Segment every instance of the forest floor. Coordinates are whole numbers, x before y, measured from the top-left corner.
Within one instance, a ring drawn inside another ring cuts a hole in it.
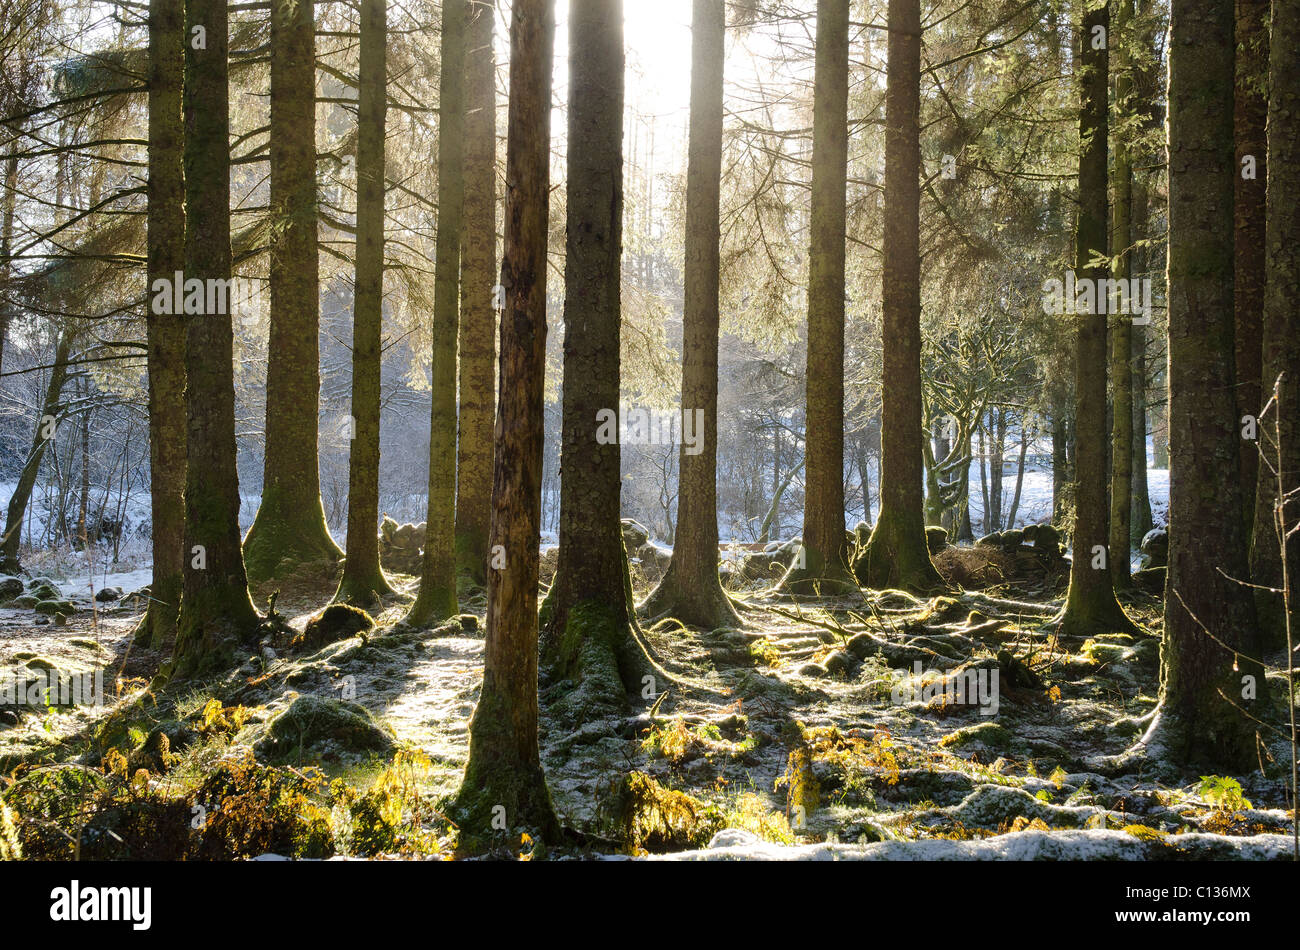
[[[1290,748],[1279,732],[1263,734],[1260,769],[1236,777],[1178,774],[1156,755],[1118,760],[1143,734],[1157,699],[1161,613],[1158,599],[1138,592],[1125,599],[1142,632],[1073,640],[1057,637],[1052,624],[1066,580],[1059,571],[930,598],[886,591],[801,602],[756,590],[736,592],[745,627],[702,632],[666,622],[643,630],[672,679],[647,685],[625,713],[598,712],[557,723],[548,710],[573,684],[542,681],[542,756],[557,812],[576,840],[550,855],[662,855],[683,858],[1287,858],[1291,854]],[[397,575],[403,593],[375,615],[375,629],[310,650],[273,636],[231,674],[179,694],[150,693],[146,683],[163,659],[131,644],[140,605],[131,599],[38,625],[29,609],[0,608],[0,669],[105,671],[111,699],[104,707],[50,705],[16,714],[7,706],[0,727],[0,768],[28,855],[58,856],[68,843],[33,829],[85,813],[58,796],[98,795],[100,815],[137,806],[182,824],[242,794],[240,767],[252,768],[289,809],[290,833],[228,835],[219,856],[450,855],[458,833],[439,805],[460,783],[483,662],[482,594],[464,604],[462,620],[427,631],[399,624],[416,579]],[[322,571],[281,586],[276,608],[298,632],[319,612],[333,591],[333,573]],[[81,820],[78,847],[109,857],[159,856],[131,837],[141,829],[121,817],[101,822]],[[1286,714],[1284,680],[1273,678],[1271,723],[1281,729]],[[530,837],[504,839],[499,855],[536,856]],[[194,833],[174,847],[192,856]]]

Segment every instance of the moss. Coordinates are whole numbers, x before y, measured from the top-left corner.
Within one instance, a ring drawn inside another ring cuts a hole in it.
[[[974,744],[979,744],[991,750],[1005,750],[1014,742],[1011,733],[1004,727],[994,722],[984,722],[978,724],[961,728],[943,737],[939,742],[940,747],[951,749],[961,749]]]
[[[363,635],[374,628],[375,622],[366,611],[347,604],[336,603],[330,605],[316,615],[309,619],[302,633],[294,638],[291,645],[296,648],[317,649],[326,645],[361,634]]]
[[[52,615],[59,613],[67,614],[72,612],[74,608],[71,602],[63,600],[45,599],[37,601],[33,608],[37,614]]]
[[[309,752],[315,756],[332,749],[349,753],[386,753],[391,751],[395,744],[392,736],[365,707],[344,700],[301,694],[282,712],[268,723],[265,736],[255,744],[254,749],[259,755],[288,756]]]

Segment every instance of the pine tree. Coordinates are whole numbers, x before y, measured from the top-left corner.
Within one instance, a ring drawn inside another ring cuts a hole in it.
[[[463,839],[493,837],[492,821],[499,805],[510,828],[529,827],[552,839],[561,834],[538,755],[537,610],[546,324],[546,268],[554,14],[553,0],[514,0],[512,7],[505,225],[502,273],[505,300],[500,343],[500,394],[495,433],[490,551],[501,554],[505,565],[489,572],[484,678],[470,726],[469,755],[455,810]]]
[[[185,324],[183,315],[150,313],[146,316],[150,451],[151,531],[153,566],[149,604],[136,635],[149,647],[160,648],[171,643],[179,610],[184,570],[186,431],[185,402]],[[184,10],[182,0],[151,0],[149,16],[149,165],[147,217],[147,287],[152,290],[157,280],[165,290],[184,267],[185,197],[182,111],[182,87],[184,64]]]
[[[1265,246],[1261,252],[1267,263],[1263,316],[1263,378],[1268,399],[1277,383],[1280,401],[1261,426],[1260,443],[1266,463],[1260,466],[1255,507],[1255,525],[1251,549],[1251,575],[1253,583],[1280,590],[1283,579],[1279,534],[1277,469],[1280,464],[1285,502],[1280,513],[1288,558],[1293,629],[1300,629],[1300,597],[1295,596],[1294,579],[1300,571],[1300,447],[1300,317],[1295,306],[1300,297],[1300,229],[1295,210],[1300,197],[1300,61],[1296,39],[1300,32],[1300,17],[1295,4],[1277,2],[1272,8],[1267,133],[1267,218]],[[1256,595],[1263,640],[1271,648],[1285,645],[1285,610],[1281,595],[1259,590]]]
[[[365,0],[361,6],[357,159],[357,238],[352,350],[353,370],[351,409],[353,427],[349,466],[349,498],[346,560],[336,599],[362,605],[393,591],[381,566],[378,545],[380,434],[383,294],[385,242],[385,136],[387,100],[386,50],[387,29],[385,0]]]
[[[319,373],[319,291],[315,111],[315,29],[312,3],[301,0],[276,0],[271,4],[270,81],[270,205],[274,223],[269,272],[270,304],[262,500],[244,543],[245,561],[250,580],[258,583],[291,570],[296,563],[338,560],[342,554],[330,535],[321,501],[318,459]]]
[[[179,678],[221,668],[257,636],[258,617],[250,599],[241,548],[238,515],[240,502],[236,456],[232,317],[227,313],[186,314],[186,402],[187,436],[185,569],[172,674]],[[188,0],[186,7],[186,37],[183,104],[186,217],[185,278],[227,281],[231,275],[229,153],[228,22],[225,0]]]
[[[923,404],[921,382],[919,211],[921,166],[919,140],[921,24],[919,0],[890,0],[886,104],[883,308],[882,449],[880,484],[880,512],[869,541],[859,581],[874,588],[897,587],[923,591],[943,584],[930,558],[925,533],[923,487]]]
[[[495,392],[496,318],[493,301],[497,279],[496,240],[496,85],[494,50],[495,5],[485,0],[472,0],[466,42],[464,213],[461,258],[461,315],[459,331],[459,400],[455,524],[458,568],[479,585],[486,584],[490,522]]]
[[[1110,561],[1128,555],[1127,539],[1121,551],[1110,551],[1106,418],[1106,374],[1097,370],[1107,365],[1107,320],[1104,300],[1097,299],[1094,312],[1079,312],[1076,316],[1075,425],[1075,493],[1076,513],[1069,592],[1061,619],[1061,631],[1083,636],[1096,632],[1128,632],[1136,630],[1115,597]],[[1075,269],[1078,280],[1098,282],[1107,276],[1104,260],[1108,252],[1107,152],[1108,122],[1109,17],[1105,0],[1083,0],[1077,80],[1080,93],[1079,132],[1079,206],[1075,230]]]
[[[694,0],[693,9],[686,212],[683,333],[682,412],[702,412],[702,444],[697,454],[688,453],[684,444],[679,457],[680,486],[673,554],[663,578],[641,607],[650,616],[669,614],[684,623],[713,629],[740,621],[719,581],[717,511],[717,409],[718,395],[720,187],[724,99],[725,5],[707,0]]]
[[[427,517],[419,592],[406,617],[406,622],[418,626],[447,619],[457,613],[455,534],[457,404],[456,399],[457,351],[464,182],[464,100],[466,27],[469,8],[468,0],[445,0],[442,10],[438,152],[438,207],[432,337],[430,438]]]
[[[1264,686],[1263,670],[1235,649],[1251,652],[1255,619],[1252,596],[1239,580],[1246,576],[1247,554],[1241,487],[1235,476],[1240,441],[1235,394],[1233,302],[1233,8],[1229,0],[1172,0],[1169,54],[1169,241],[1170,537],[1161,667],[1160,723],[1168,750],[1176,761],[1234,771],[1248,770],[1257,761],[1255,728],[1249,717]]]

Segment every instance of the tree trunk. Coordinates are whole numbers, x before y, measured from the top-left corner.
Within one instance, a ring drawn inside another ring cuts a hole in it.
[[[383,288],[385,244],[385,154],[387,78],[386,73],[386,5],[384,0],[365,0],[361,8],[357,158],[356,162],[357,194],[351,408],[352,438],[349,460],[349,496],[345,566],[335,599],[361,605],[373,604],[377,596],[393,593],[382,568],[378,547]]]
[[[1020,444],[1018,453],[1017,470],[1014,490],[1005,524],[1007,529],[1013,529],[1022,493],[1026,457],[1029,440],[1029,435],[1022,423]]]
[[[5,126],[15,140],[11,147],[14,151],[5,161],[3,192],[3,209],[0,213],[0,360],[0,369],[3,369],[3,355],[7,333],[13,312],[10,283],[13,277],[13,270],[11,258],[17,191],[18,167],[16,130]]]
[[[500,394],[495,433],[490,552],[500,551],[506,565],[489,573],[484,675],[479,698],[470,726],[469,755],[455,810],[463,841],[496,837],[492,824],[499,805],[510,829],[531,828],[552,839],[560,833],[538,754],[537,643],[537,602],[546,325],[546,263],[554,13],[553,0],[514,0],[512,7],[505,229],[502,274],[506,306],[501,323]]]
[[[446,619],[457,614],[455,532],[457,404],[456,393],[459,280],[464,187],[464,107],[465,53],[469,0],[444,0],[442,15],[438,153],[438,204],[432,344],[430,439],[427,518],[419,592],[405,619],[417,627]]]
[[[704,0],[695,0],[693,9],[690,119],[687,177],[683,333],[682,417],[703,420],[700,451],[691,455],[684,439],[679,456],[680,486],[673,555],[663,579],[641,607],[650,616],[670,614],[683,623],[711,629],[739,624],[739,619],[720,583],[716,488],[720,251],[720,186],[722,150],[725,41],[725,4]],[[774,509],[781,494],[775,483],[779,469],[774,459]],[[770,530],[770,520],[764,520],[764,534]]]
[[[1148,430],[1146,390],[1147,384],[1147,357],[1146,326],[1135,323],[1132,327],[1131,347],[1132,358],[1131,363],[1133,401],[1132,410],[1132,469],[1130,515],[1130,544],[1136,548],[1153,525],[1148,483],[1147,438]],[[1146,186],[1138,180],[1134,189],[1132,225],[1135,240],[1149,237],[1148,193]],[[1152,269],[1149,263],[1150,251],[1138,251],[1133,258],[1141,263],[1136,269],[1138,277],[1147,277]]]
[[[41,416],[36,420],[32,445],[18,480],[8,502],[4,535],[0,540],[0,573],[15,575],[22,571],[19,555],[22,525],[45,451],[54,441],[58,421],[62,414],[62,391],[68,375],[68,363],[73,335],[67,331],[60,331],[57,339],[50,379],[42,406]]]
[[[329,534],[321,501],[318,458],[319,372],[319,302],[315,112],[315,29],[312,3],[299,0],[272,3],[270,57],[270,207],[277,226],[269,254],[270,324],[267,367],[264,466],[261,504],[243,545],[248,578],[257,583],[285,573],[301,562],[336,561],[343,555]]]
[[[817,0],[815,74],[808,300],[805,498],[801,553],[780,583],[780,588],[798,593],[829,592],[854,587],[847,565],[843,480],[844,396],[845,273],[849,43],[849,0]]]
[[[1252,580],[1258,584],[1281,589],[1283,579],[1277,505],[1278,491],[1276,468],[1280,468],[1286,503],[1281,513],[1281,525],[1290,535],[1286,548],[1290,579],[1300,573],[1300,474],[1300,317],[1295,306],[1300,297],[1300,228],[1295,209],[1300,196],[1300,61],[1296,39],[1300,32],[1300,19],[1295,4],[1277,3],[1273,8],[1268,127],[1267,231],[1263,255],[1267,261],[1266,290],[1263,307],[1263,379],[1270,395],[1280,376],[1280,407],[1274,407],[1261,426],[1260,442],[1269,465],[1260,466],[1255,512],[1255,528],[1251,554]],[[1258,590],[1256,596],[1264,642],[1270,649],[1285,645],[1285,613],[1281,596]],[[1300,602],[1292,579],[1289,595],[1294,631],[1300,616]]]
[[[896,587],[923,590],[941,586],[942,580],[931,562],[925,533],[922,471],[923,407],[921,377],[919,218],[921,160],[919,142],[921,21],[919,0],[888,0],[889,37],[886,99],[883,309],[882,454],[880,474],[880,512],[868,546],[865,568],[858,579],[873,588]]]
[[[1109,359],[1112,408],[1109,541],[1108,546],[1112,583],[1117,590],[1130,586],[1130,575],[1133,463],[1133,431],[1132,314],[1112,314]],[[1133,275],[1132,258],[1133,233],[1131,220],[1133,175],[1130,150],[1123,131],[1115,135],[1111,232],[1111,252],[1115,279],[1126,282]],[[1121,121],[1128,119],[1132,111],[1131,92],[1133,86],[1128,48],[1133,41],[1129,28],[1133,15],[1132,0],[1119,0],[1114,34],[1117,45],[1115,92],[1116,113]]]
[[[186,412],[187,416],[186,529],[183,589],[172,672],[178,678],[220,670],[236,658],[236,650],[257,637],[258,617],[250,601],[240,541],[232,324],[229,312],[186,315]],[[195,50],[192,41],[185,46],[184,96],[185,272],[187,279],[229,280],[231,273],[229,198],[228,26],[225,0],[189,0],[186,7],[186,37],[202,26],[206,35],[206,49]]]
[[[490,526],[495,385],[494,372],[496,316],[492,306],[496,281],[496,85],[494,47],[495,4],[481,0],[472,0],[466,42],[466,93],[463,236],[461,254],[461,317],[459,331],[459,423],[458,428],[455,527],[459,570],[467,574],[479,586],[486,585]]]
[[[1244,688],[1249,677],[1263,694],[1264,672],[1234,649],[1253,653],[1254,606],[1249,591],[1237,579],[1246,577],[1247,553],[1240,484],[1236,478],[1240,440],[1234,391],[1233,260],[1233,10],[1227,0],[1172,0],[1169,53],[1169,295],[1170,545],[1161,663],[1162,685],[1158,732],[1174,761],[1241,773],[1257,763],[1255,727],[1235,706],[1249,713],[1257,704]]]
[[[1257,419],[1267,397],[1262,387],[1272,387],[1273,380],[1262,381],[1263,353],[1263,304],[1265,292],[1266,200],[1267,153],[1266,124],[1268,109],[1269,36],[1268,32],[1269,0],[1235,0],[1235,54],[1234,135],[1236,160],[1234,168],[1234,308],[1238,427],[1244,426],[1246,415]],[[1257,442],[1244,442],[1239,453],[1242,486],[1255,486],[1258,480],[1260,465]],[[1247,490],[1242,497],[1248,544],[1254,523],[1255,493]]]
[[[1110,566],[1116,557],[1127,556],[1127,542],[1121,552],[1110,551],[1106,419],[1107,412],[1106,373],[1098,369],[1107,366],[1107,319],[1103,299],[1095,300],[1095,312],[1086,312],[1083,306],[1074,317],[1077,324],[1075,382],[1075,520],[1069,592],[1061,619],[1061,632],[1086,636],[1098,632],[1128,632],[1136,630],[1115,597]],[[1079,208],[1075,233],[1075,269],[1078,280],[1100,281],[1106,277],[1106,267],[1091,266],[1097,257],[1107,255],[1108,49],[1109,16],[1104,3],[1091,7],[1083,0],[1077,80],[1080,94]]]
[[[154,313],[151,306],[146,323],[150,452],[151,530],[153,565],[149,604],[136,635],[145,646],[157,649],[170,647],[179,610],[184,571],[186,434],[185,397],[185,323],[183,314]],[[164,293],[184,266],[185,236],[182,88],[185,43],[183,4],[174,0],[150,0],[149,171],[147,217],[147,285],[152,291],[156,280]]]
[[[620,711],[628,706],[626,692],[636,683],[630,597],[620,519],[620,446],[600,422],[606,412],[618,416],[620,373],[621,267],[623,196],[623,0],[571,0],[569,11],[569,65],[568,142],[583,144],[569,150],[568,161],[564,323],[563,397],[559,547],[556,575],[541,612],[542,659],[558,677],[583,683],[584,703],[598,703]]]

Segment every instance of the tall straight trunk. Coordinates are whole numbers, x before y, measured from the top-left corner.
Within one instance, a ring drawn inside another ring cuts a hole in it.
[[[229,313],[186,314],[186,529],[183,592],[171,673],[178,678],[220,670],[236,658],[236,650],[256,639],[259,619],[250,599],[240,543],[232,321]],[[190,42],[185,47],[184,94],[185,278],[228,281],[231,276],[228,79],[228,21],[225,0],[188,0],[186,7],[186,37],[202,26],[206,34],[206,49],[196,50]]]
[[[989,504],[987,521],[991,526],[990,530],[998,530],[1002,522],[1002,495],[1003,467],[1005,454],[1006,421],[1004,409],[999,408],[989,415],[992,425],[990,430],[991,444],[989,467]]]
[[[358,109],[356,242],[352,350],[352,439],[349,460],[349,496],[345,566],[336,599],[366,605],[393,591],[381,566],[378,543],[383,291],[385,243],[385,214],[386,56],[387,29],[385,0],[365,0],[361,7]]]
[[[495,406],[494,371],[496,317],[493,308],[494,287],[497,281],[496,242],[496,83],[493,47],[495,6],[486,0],[472,0],[466,42],[464,213],[461,258],[461,316],[459,328],[459,400],[455,524],[458,565],[477,585],[486,585],[491,504],[493,438],[492,433]]]
[[[88,542],[87,522],[90,488],[90,422],[92,413],[89,407],[83,410],[81,424],[81,466],[80,489],[78,497],[78,515],[76,536],[73,540],[73,547],[80,549]],[[79,402],[87,397],[84,379],[79,379],[76,389]]]
[[[1005,524],[1007,529],[1013,528],[1021,499],[1022,493],[1025,469],[1025,463],[1029,441],[1029,435],[1022,424],[1020,442],[1017,461],[1017,470],[1014,489]]]
[[[571,0],[569,11],[569,94],[567,140],[575,145],[568,154],[560,520],[556,574],[541,613],[542,658],[560,677],[586,681],[588,696],[619,709],[627,705],[626,689],[634,686],[631,641],[632,606],[627,594],[626,561],[620,522],[620,448],[617,436],[620,360],[624,64],[622,0]]]
[[[1260,467],[1255,508],[1255,527],[1251,552],[1251,570],[1254,583],[1275,588],[1283,587],[1279,526],[1291,536],[1286,540],[1291,588],[1288,597],[1292,612],[1300,612],[1300,600],[1294,589],[1294,579],[1300,571],[1300,417],[1300,317],[1295,306],[1300,297],[1300,227],[1295,210],[1300,199],[1300,75],[1296,37],[1300,35],[1300,16],[1295,4],[1280,2],[1273,4],[1270,62],[1270,96],[1267,135],[1268,164],[1266,244],[1262,255],[1268,260],[1263,315],[1263,379],[1270,397],[1276,384],[1281,403],[1262,424],[1260,440],[1268,464]],[[1271,649],[1285,645],[1285,615],[1281,596],[1260,590],[1256,595],[1264,641]],[[1279,513],[1277,472],[1280,467],[1285,504]]]
[[[272,3],[270,57],[270,204],[277,228],[269,253],[270,325],[268,348],[264,466],[261,504],[244,544],[245,560],[250,581],[260,582],[292,570],[296,564],[320,560],[337,561],[341,554],[327,528],[320,493],[318,454],[319,376],[319,297],[316,182],[314,5],[304,0],[276,0]]]
[[[457,613],[455,535],[457,406],[456,401],[457,350],[459,315],[461,234],[464,192],[464,107],[465,55],[468,0],[445,0],[442,11],[438,152],[438,208],[432,336],[430,437],[427,517],[419,592],[407,615],[406,622],[419,626],[443,620]]]
[[[977,425],[976,435],[979,452],[979,475],[982,505],[981,529],[985,534],[991,530],[989,517],[990,507],[990,497],[987,472],[987,452],[984,423],[982,419]]]
[[[871,587],[933,588],[943,583],[930,559],[925,533],[922,481],[923,408],[920,365],[920,274],[919,241],[920,162],[919,133],[921,20],[919,0],[890,0],[888,7],[888,60],[886,102],[883,308],[882,453],[880,476],[880,512],[868,545],[867,562],[858,579]]]
[[[849,58],[849,0],[817,0],[808,301],[806,390],[807,408],[804,521],[802,535],[802,558],[796,560],[780,583],[781,588],[800,593],[853,587],[847,563],[843,481],[844,411],[845,261],[848,120],[847,113]]]
[[[1112,399],[1109,550],[1112,582],[1117,589],[1129,587],[1130,580],[1133,462],[1133,431],[1132,315],[1120,313],[1111,316],[1109,371]],[[1129,146],[1122,132],[1115,135],[1112,191],[1114,196],[1111,220],[1111,250],[1115,280],[1126,281],[1133,275],[1132,256],[1132,226],[1133,172]],[[1118,0],[1114,35],[1117,39],[1115,91],[1116,113],[1122,121],[1131,113],[1132,80],[1129,49],[1134,0]]]
[[[1236,162],[1234,169],[1234,307],[1237,398],[1239,427],[1246,424],[1244,417],[1258,417],[1266,397],[1263,388],[1272,386],[1273,380],[1263,381],[1263,310],[1265,291],[1266,196],[1267,164],[1266,124],[1268,108],[1269,37],[1268,32],[1269,0],[1235,0],[1234,40],[1235,44],[1234,133]],[[1242,486],[1254,486],[1258,480],[1260,465],[1257,443],[1246,442],[1239,453]],[[1244,492],[1243,509],[1248,539],[1254,525],[1254,491]]]
[[[1072,501],[1072,475],[1070,471],[1067,448],[1068,436],[1068,422],[1064,415],[1065,409],[1059,405],[1055,411],[1052,424],[1052,451],[1053,497],[1052,522],[1057,523],[1064,521]]]
[[[1127,541],[1121,552],[1110,551],[1107,462],[1107,378],[1098,368],[1108,366],[1107,323],[1103,301],[1096,300],[1097,312],[1076,314],[1075,421],[1075,521],[1069,591],[1061,618],[1061,631],[1076,634],[1136,629],[1116,600],[1110,566],[1117,557],[1127,557]],[[1093,266],[1093,260],[1108,253],[1107,169],[1108,165],[1108,12],[1105,2],[1083,0],[1077,80],[1080,93],[1078,207],[1075,235],[1075,270],[1079,280],[1100,281],[1106,277],[1106,268]]]
[[[186,438],[185,391],[185,322],[183,314],[155,313],[151,307],[146,319],[150,455],[151,531],[153,566],[149,605],[136,634],[147,647],[164,648],[172,643],[180,603],[184,571]],[[151,0],[149,19],[150,86],[149,91],[149,165],[147,219],[147,284],[167,293],[177,272],[183,271],[185,251],[185,198],[182,108],[182,85],[184,65],[184,12],[182,0]]]
[[[1130,512],[1130,545],[1136,547],[1153,526],[1148,480],[1147,441],[1148,429],[1146,392],[1148,371],[1146,326],[1140,323],[1133,323],[1131,330],[1132,419],[1132,468]],[[1147,237],[1149,232],[1148,189],[1142,181],[1135,181],[1133,197],[1132,228],[1135,241]],[[1136,251],[1132,258],[1137,265],[1135,276],[1145,278],[1150,274],[1149,251]]]
[[[494,838],[493,821],[502,808],[509,828],[530,827],[553,839],[560,833],[539,757],[537,676],[538,642],[537,606],[546,339],[546,265],[554,15],[553,0],[514,0],[512,5],[505,225],[502,272],[506,306],[501,322],[499,400],[495,433],[490,551],[501,550],[505,566],[490,570],[483,683],[470,727],[468,760],[455,809],[463,838]]]
[[[703,421],[700,450],[692,455],[683,439],[679,459],[679,499],[673,554],[664,578],[643,604],[643,611],[653,616],[669,613],[681,622],[711,629],[738,624],[738,618],[720,583],[718,568],[717,494],[716,489],[720,258],[720,188],[723,118],[725,39],[725,5],[707,0],[695,0],[693,10],[690,118],[687,175],[683,333],[682,412]],[[778,429],[773,472],[774,497],[778,486],[780,441]]]
[[[1169,299],[1170,543],[1161,662],[1161,711],[1152,733],[1164,732],[1163,743],[1174,762],[1245,772],[1257,762],[1255,728],[1249,717],[1258,703],[1245,689],[1248,678],[1263,693],[1263,670],[1236,649],[1255,654],[1255,610],[1250,592],[1239,580],[1247,575],[1247,544],[1237,470],[1240,441],[1235,394],[1233,302],[1233,7],[1227,0],[1172,0],[1169,53]]]
[[[45,451],[54,441],[58,420],[62,414],[62,392],[68,376],[68,364],[72,342],[72,332],[60,331],[57,338],[50,378],[39,417],[35,420],[33,440],[17,482],[8,502],[4,533],[0,540],[0,574],[19,574],[22,569],[19,554],[22,525]]]

